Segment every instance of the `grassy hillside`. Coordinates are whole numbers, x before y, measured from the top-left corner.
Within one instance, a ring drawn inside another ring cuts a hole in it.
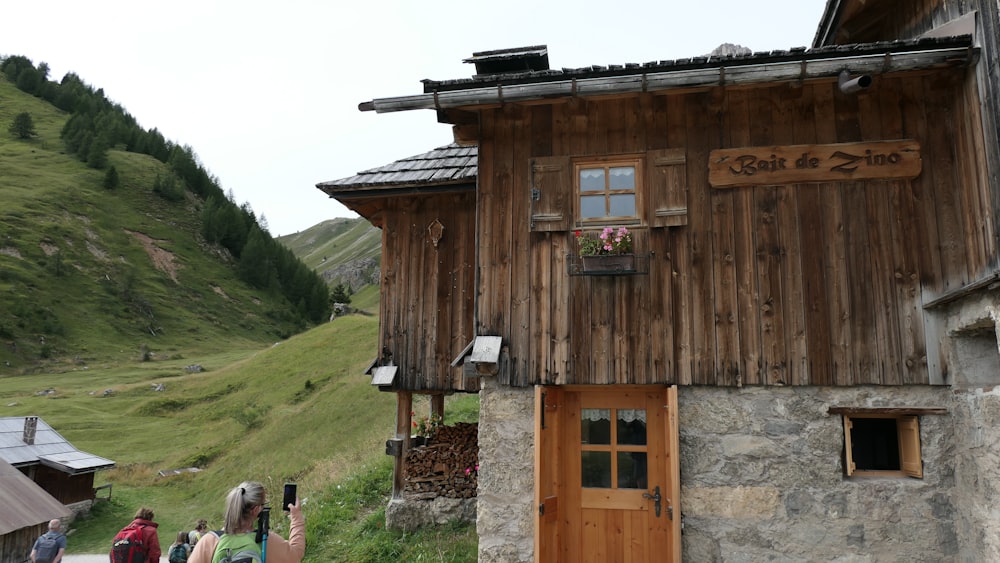
[[[391,483],[391,459],[384,455],[384,442],[394,431],[395,395],[377,392],[362,373],[377,352],[378,285],[365,285],[354,294],[352,304],[368,313],[343,317],[305,332],[281,297],[251,290],[236,278],[230,258],[198,237],[200,202],[190,196],[174,204],[152,193],[154,178],[167,172],[162,162],[141,154],[111,149],[109,159],[120,175],[121,187],[110,192],[102,186],[104,175],[64,153],[59,133],[68,115],[18,90],[0,76],[0,302],[0,416],[40,416],[81,450],[115,460],[117,468],[97,474],[98,484],[112,484],[112,501],[97,503],[92,516],[72,523],[69,553],[104,553],[114,533],[143,505],[155,509],[163,547],[200,517],[220,528],[222,499],[229,488],[244,480],[262,480],[275,498],[285,480],[297,480],[306,503],[308,562],[475,561],[475,526],[454,526],[409,535],[384,530],[384,508]],[[346,260],[354,274],[378,262],[379,232],[363,220],[335,220],[289,238],[318,272]],[[475,420],[478,406],[475,395],[448,400],[448,422]],[[15,115],[30,112],[38,136],[21,141],[6,131]],[[164,477],[159,472],[192,467],[200,471]],[[276,512],[273,527],[285,534],[284,520]]]
[[[93,517],[75,522],[70,544],[70,553],[103,552],[114,532],[128,521],[138,506],[147,505],[155,510],[164,549],[178,530],[190,528],[194,519],[206,517],[214,528],[221,526],[222,499],[229,488],[248,478],[266,483],[271,497],[279,496],[283,481],[298,481],[308,525],[308,561],[397,561],[406,548],[427,554],[427,561],[474,560],[475,538],[472,526],[426,531],[416,539],[383,530],[384,507],[391,484],[390,461],[384,454],[384,442],[394,427],[395,395],[376,391],[362,373],[374,354],[378,320],[369,315],[350,315],[260,350],[230,350],[187,359],[173,359],[106,369],[90,369],[84,378],[77,372],[7,377],[0,393],[4,416],[39,415],[80,449],[117,461],[118,468],[99,474],[99,481],[113,483],[112,502],[98,504]],[[450,422],[475,419],[476,396],[449,399]],[[160,478],[159,471],[195,466],[200,472]],[[275,517],[273,524],[279,532],[288,533],[283,518]],[[206,370],[199,374],[184,369],[195,361]],[[55,389],[55,395],[38,395],[38,390]],[[152,389],[159,382],[165,386],[163,392]],[[113,389],[113,395],[104,397],[104,389]],[[450,553],[445,559],[432,554]]]
[[[155,176],[168,173],[163,164],[147,155],[111,150],[108,158],[121,177],[121,186],[112,192],[102,187],[105,172],[88,168],[73,156],[65,154],[58,134],[69,116],[47,103],[20,91],[0,75],[0,202],[0,311],[0,375],[79,368],[148,354],[164,357],[215,349],[221,340],[238,348],[278,340],[305,328],[289,314],[289,307],[280,296],[251,290],[236,278],[229,257],[199,242],[199,202],[189,195],[183,202],[170,203],[151,192]],[[23,111],[31,114],[38,136],[23,141],[7,131],[15,116]]]

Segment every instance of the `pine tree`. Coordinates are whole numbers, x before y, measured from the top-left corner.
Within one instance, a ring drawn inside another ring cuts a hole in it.
[[[331,290],[331,301],[334,303],[340,303],[349,304],[351,300],[349,292],[349,287],[345,287],[344,283],[339,283]]]
[[[108,190],[116,190],[120,185],[120,178],[115,166],[110,166],[105,175],[103,183],[104,188]]]
[[[9,128],[9,131],[21,139],[27,139],[36,135],[33,120],[29,112],[23,112],[16,115],[12,123]]]

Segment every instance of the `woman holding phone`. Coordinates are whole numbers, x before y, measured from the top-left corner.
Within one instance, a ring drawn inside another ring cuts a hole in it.
[[[229,551],[234,555],[242,551],[255,552],[259,556],[263,550],[266,556],[261,559],[268,563],[299,563],[305,555],[305,524],[298,498],[294,498],[294,503],[282,508],[287,511],[291,520],[289,536],[287,540],[274,533],[258,534],[256,528],[262,512],[269,515],[269,510],[265,506],[267,500],[264,486],[257,482],[243,482],[228,493],[226,499],[223,534],[208,533],[197,543],[189,559],[189,563],[217,563]]]

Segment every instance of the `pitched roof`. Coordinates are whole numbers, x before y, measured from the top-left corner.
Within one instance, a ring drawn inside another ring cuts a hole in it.
[[[20,529],[46,523],[52,519],[68,517],[71,511],[20,471],[0,458],[0,506],[4,507],[0,512],[0,536]]]
[[[842,70],[848,69],[853,73],[879,73],[967,65],[975,62],[979,54],[970,36],[960,36],[819,47],[812,49],[801,47],[775,51],[695,57],[684,59],[555,70],[535,70],[482,75],[454,80],[423,80],[424,94],[376,99],[358,104],[362,111],[388,112],[421,109],[446,109],[575,96],[598,96],[628,92],[660,91],[676,88],[708,87],[721,85],[769,83],[824,78],[835,79]]]
[[[71,474],[81,474],[114,467],[114,461],[78,450],[74,446],[40,418],[37,418],[37,424],[32,445],[24,442],[24,434],[26,417],[0,417],[0,459],[16,467],[38,463]]]
[[[820,61],[836,58],[856,58],[924,50],[958,45],[969,46],[971,39],[950,38],[927,38],[858,44],[825,46],[810,49],[799,47],[782,50],[694,57],[681,59],[611,65],[597,65],[580,68],[565,68],[558,70],[507,72],[502,74],[480,75],[469,78],[435,81],[423,80],[425,92],[444,91],[486,84],[509,84],[563,81],[569,78],[582,79],[620,76],[724,67],[730,68],[787,62]]]
[[[318,183],[317,187],[331,196],[342,195],[362,195],[371,191],[381,192],[403,188],[429,188],[460,185],[474,187],[477,171],[477,147],[453,143],[421,154],[401,159],[389,164],[363,171],[347,178]]]

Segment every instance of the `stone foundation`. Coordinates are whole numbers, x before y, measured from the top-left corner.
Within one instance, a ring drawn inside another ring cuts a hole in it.
[[[985,421],[1000,421],[1000,391],[979,389],[961,390],[946,386],[872,387],[844,388],[820,387],[680,388],[679,397],[682,542],[683,561],[751,562],[762,561],[1000,561],[1000,449],[1000,424]],[[504,389],[487,379],[481,392],[479,497],[478,502],[479,562],[531,561],[533,557],[533,389]],[[847,478],[842,467],[843,425],[841,416],[827,414],[832,406],[945,407],[949,413],[919,417],[924,478]]]
[[[503,563],[531,561],[533,557],[534,533],[533,448],[534,414],[534,390],[499,386],[494,378],[484,378],[480,394],[479,443],[479,484],[477,510],[477,530],[479,537],[479,563]]]
[[[683,524],[682,549],[685,561],[950,561],[958,554],[952,493],[955,483],[954,449],[945,436],[952,434],[953,415],[929,415],[920,417],[923,479],[903,477],[846,478],[842,462],[843,417],[826,413],[831,406],[906,407],[948,406],[952,395],[949,388],[920,386],[832,388],[802,387],[724,389],[700,387],[679,390],[681,498]]]
[[[476,498],[460,499],[439,497],[428,500],[408,499],[404,498],[391,500],[386,509],[386,528],[397,529],[409,532],[428,526],[441,525],[456,521],[464,523],[472,523],[476,521]]]

